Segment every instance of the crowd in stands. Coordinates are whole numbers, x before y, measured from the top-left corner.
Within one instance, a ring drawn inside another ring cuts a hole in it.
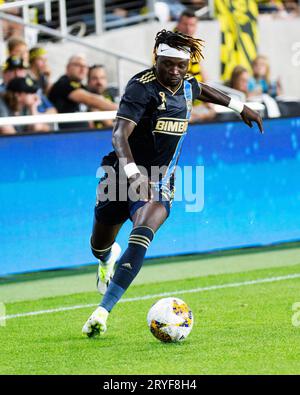
[[[271,15],[277,18],[287,18],[291,17],[298,16],[300,15],[300,9],[298,0],[257,0],[259,13],[264,14],[273,14]]]
[[[152,11],[147,0],[136,0],[132,1],[124,0],[101,0],[103,9],[103,20],[105,30],[108,30],[144,22]],[[153,0],[155,18],[163,23],[170,21],[177,21],[184,10],[189,9],[195,12],[202,19],[210,19],[212,16],[212,9],[208,0]],[[90,34],[95,32],[94,2],[89,0],[65,0],[66,8],[66,16],[69,30],[73,33],[81,36]],[[254,0],[257,2],[259,13],[275,18],[292,18],[300,15],[299,0]],[[43,4],[37,4],[30,7],[30,21],[33,23],[39,23],[45,26],[55,29],[59,28],[60,24],[59,19],[59,3],[54,1],[50,3],[52,17],[50,21],[45,19]],[[13,34],[22,34],[22,28],[19,24],[2,20],[3,36],[6,40]],[[5,11],[16,16],[22,16],[22,11],[20,7]],[[49,40],[49,36],[40,33],[40,38]],[[0,0],[0,5],[6,2],[5,0]]]
[[[279,77],[276,81],[270,79],[270,67],[269,62],[267,57],[262,55],[258,55],[252,63],[252,77],[247,69],[242,66],[237,66],[233,69],[230,81],[228,81],[228,86],[233,89],[243,92],[247,98],[256,97],[265,94],[269,95],[274,98],[281,95],[283,92]]]
[[[57,81],[51,81],[51,68],[48,61],[46,50],[39,45],[29,48],[26,42],[20,37],[14,35],[7,40],[7,58],[2,67],[2,83],[0,87],[0,117],[27,115],[66,113],[85,111],[112,111],[118,109],[119,91],[109,87],[105,66],[101,64],[90,65],[84,53],[71,56],[67,62],[65,71]],[[246,100],[266,102],[276,104],[275,99],[284,92],[279,78],[274,82],[270,77],[270,65],[266,56],[260,55],[253,61],[252,70],[248,70],[239,64],[233,69],[231,78],[223,85],[243,93]],[[195,36],[198,28],[199,20],[193,9],[186,9],[183,3],[178,1],[170,2],[166,0],[162,2],[172,7],[176,21],[175,31]],[[193,104],[191,122],[213,121],[219,118],[214,105],[201,102],[197,99]],[[0,126],[0,134],[12,134],[29,132],[45,132],[53,130],[52,125],[45,123],[39,123],[32,126]],[[67,129],[102,128],[112,127],[114,123],[110,120],[97,122],[60,123],[59,130]],[[200,82],[209,82],[209,75],[202,65],[196,62],[190,62],[188,73],[193,75]],[[195,8],[199,5],[200,1],[194,1]],[[277,6],[279,1],[270,2]],[[177,3],[178,8],[174,8]]]
[[[85,54],[76,54],[68,60],[65,72],[56,82],[51,83],[51,69],[48,63],[47,54],[44,48],[37,46],[29,50],[25,41],[21,38],[12,37],[7,43],[8,57],[2,68],[2,77],[3,81],[0,87],[0,117],[57,113],[68,113],[84,111],[93,111],[97,110],[104,111],[118,109],[115,100],[117,93],[114,89],[108,89],[107,73],[103,65],[94,65],[89,67]],[[35,132],[46,132],[52,130],[49,124],[39,123],[29,127],[23,126],[0,126],[0,134],[14,134],[28,131]],[[59,129],[101,127],[112,127],[112,121],[105,121],[91,125],[87,122],[69,123],[63,123],[59,125]],[[87,79],[87,85],[84,84]]]
[[[156,17],[160,22],[174,21],[178,20],[182,12],[188,9],[194,12],[200,11],[203,7],[208,6],[208,0],[156,0],[154,3],[154,9]],[[131,16],[144,15],[147,11],[147,2],[144,0],[136,0],[132,2],[128,2],[128,0],[104,0],[105,10],[105,22],[120,21],[124,21]],[[296,16],[300,14],[299,4],[298,0],[257,0],[259,13],[270,14],[278,18],[283,18]],[[204,14],[207,18],[208,13]]]

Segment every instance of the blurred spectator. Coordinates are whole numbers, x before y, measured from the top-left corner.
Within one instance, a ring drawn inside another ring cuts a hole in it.
[[[88,77],[88,90],[93,93],[100,95],[114,103],[118,95],[118,90],[115,88],[108,88],[108,80],[106,71],[104,65],[94,65],[89,68]],[[113,120],[107,120],[105,121],[93,122],[90,126],[95,128],[112,127],[113,125]],[[90,111],[97,111],[97,108],[91,108]]]
[[[258,5],[259,13],[266,14],[271,14],[276,18],[289,18],[299,16],[300,12],[299,2],[296,0],[258,0]]]
[[[105,10],[106,8],[105,17],[105,21],[108,22],[120,21],[128,16],[128,11],[124,8],[122,6],[122,2],[120,2],[113,0],[106,0],[105,3]]]
[[[233,69],[230,80],[228,83],[229,88],[235,89],[245,94],[247,98],[249,93],[248,89],[249,77],[249,73],[247,69],[245,67],[238,65]]]
[[[269,13],[276,12],[283,8],[282,1],[280,0],[257,0],[259,13]]]
[[[47,56],[47,52],[44,48],[40,47],[34,47],[29,51],[30,73],[33,79],[35,79],[38,85],[45,95],[49,92],[51,86],[50,83],[50,79],[51,71],[48,62]]]
[[[29,66],[22,58],[15,56],[10,56],[6,61],[3,67],[3,82],[0,88],[0,93],[4,93],[9,82],[13,79],[17,77],[25,77],[29,75]],[[43,93],[40,88],[37,93],[40,99],[39,101],[38,110],[39,113],[56,113],[55,107],[53,105],[49,100]]]
[[[198,20],[194,12],[194,11],[188,9],[183,11],[179,17],[177,24],[174,30],[194,37],[197,31]]]
[[[300,4],[298,0],[283,0],[283,4],[285,8],[286,12],[287,12],[293,15],[294,16],[299,16],[300,14]]]
[[[110,22],[120,22],[120,26],[125,25],[131,25],[133,22],[129,23],[125,20],[128,18],[140,15],[141,16],[147,12],[147,2],[144,0],[136,0],[131,2],[127,0],[106,0],[105,3],[105,15],[104,13],[105,22],[109,23]],[[116,28],[119,24],[115,25]]]
[[[8,83],[6,92],[0,100],[0,116],[2,117],[26,115],[39,115],[38,107],[39,101],[40,100],[37,94],[38,87],[30,77],[18,77],[13,79]],[[37,132],[42,132],[49,131],[49,125],[42,123],[36,123],[29,126],[0,126],[0,132],[4,134],[14,134],[26,131]]]
[[[181,3],[190,9],[193,9],[191,10],[196,11],[200,9],[205,6],[207,6],[207,0],[181,0]]]
[[[28,65],[29,63],[29,51],[28,46],[23,38],[19,37],[13,37],[8,40],[7,45],[8,52],[9,56],[16,56],[22,58]]]
[[[108,80],[106,70],[104,65],[94,65],[89,68],[88,77],[88,90],[93,93],[100,95],[102,95],[107,99],[115,103],[118,96],[118,89],[110,87],[108,87]]]
[[[202,103],[194,107],[193,105],[193,108],[191,114],[190,123],[199,122],[211,121],[215,119],[217,114],[214,108],[214,105],[210,103]]]
[[[175,31],[194,37],[196,36],[198,25],[198,20],[194,12],[190,10],[186,10],[181,13],[178,22],[174,30]],[[205,72],[199,62],[191,61],[189,66],[188,73],[194,76],[199,82],[203,82],[207,81],[207,76]]]
[[[6,61],[2,68],[3,81],[1,85],[0,86],[0,93],[4,93],[6,91],[6,87],[9,82],[13,79],[17,77],[24,77],[27,75],[29,66],[22,58],[15,56],[10,56]]]
[[[101,95],[89,92],[83,84],[87,76],[88,70],[88,66],[86,58],[83,54],[79,54],[73,56],[70,58],[66,68],[66,74],[59,78],[52,87],[49,93],[49,99],[55,106],[59,113],[64,113],[86,111],[90,108],[96,108],[99,110],[117,110],[117,105],[106,99]],[[79,122],[77,123],[67,123],[60,125],[60,128],[66,129],[67,128],[85,128],[89,126],[87,122]]]
[[[255,97],[254,101],[262,102],[265,106],[266,110],[265,115],[272,117],[276,117],[280,116],[280,111],[278,106],[275,100],[268,94],[262,93],[261,85],[257,91],[253,91],[250,93],[248,88],[250,81],[250,76],[247,69],[242,66],[236,66],[233,71],[229,82],[229,86],[234,89],[240,91],[245,94],[246,98],[250,101],[254,99],[250,97],[259,96],[261,97]]]
[[[253,76],[249,79],[248,86],[249,96],[259,96],[263,94],[268,94],[273,97],[275,97],[282,94],[282,89],[280,79],[277,79],[277,81],[270,81],[270,67],[269,62],[266,56],[260,55],[254,59],[252,64]]]
[[[180,1],[176,0],[161,0],[159,1],[155,1],[154,6],[156,16],[159,20],[160,22],[164,23],[171,20],[177,20],[179,19],[181,14],[185,9],[186,8]]]

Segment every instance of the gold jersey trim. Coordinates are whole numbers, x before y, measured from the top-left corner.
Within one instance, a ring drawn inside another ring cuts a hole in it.
[[[154,74],[153,70],[151,70],[147,72],[141,76],[138,80],[141,80],[145,78],[150,77],[148,76],[152,74],[153,76]]]
[[[156,79],[156,77],[153,71],[152,70],[148,72],[147,72],[144,74],[139,78],[138,77],[138,81],[144,84],[152,81]]]
[[[183,82],[183,80],[181,80],[177,87],[175,91],[173,91],[162,83],[157,77],[158,82],[173,95],[171,96],[173,96],[179,91],[182,86]]]
[[[145,84],[155,80],[156,79],[155,75],[154,77],[149,77],[149,78],[142,81],[139,81],[144,84]]]

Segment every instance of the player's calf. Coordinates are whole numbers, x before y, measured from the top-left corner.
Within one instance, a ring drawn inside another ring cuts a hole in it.
[[[95,249],[92,244],[92,239],[91,241],[91,248],[94,256],[98,258],[99,262],[98,268],[96,276],[96,285],[98,290],[100,294],[104,295],[114,273],[115,265],[121,253],[121,249],[118,243],[113,243],[113,245],[104,250]]]
[[[120,259],[113,277],[100,305],[109,312],[122,296],[141,269],[146,252],[154,236],[154,233],[152,229],[146,226],[138,226],[133,229],[130,235],[128,243],[128,247]]]

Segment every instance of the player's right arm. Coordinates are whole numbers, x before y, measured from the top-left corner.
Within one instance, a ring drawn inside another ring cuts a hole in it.
[[[254,111],[247,106],[240,102],[231,98],[227,95],[220,91],[204,83],[200,83],[199,85],[201,89],[200,96],[199,94],[198,99],[203,101],[228,107],[239,113],[243,121],[250,127],[253,127],[252,122],[256,122],[258,126],[261,133],[263,133],[263,126],[261,116],[255,111]]]
[[[126,160],[126,163],[130,163],[135,162],[128,142],[129,137],[133,131],[136,125],[132,121],[123,119],[117,117],[115,126],[113,130],[112,144],[118,157],[120,161]]]
[[[146,175],[141,174],[134,160],[128,140],[138,123],[142,118],[151,99],[151,95],[147,86],[134,77],[134,78],[130,80],[121,99],[117,115],[116,124],[113,131],[113,145],[116,153],[130,183],[135,190],[139,190],[141,200],[151,200],[152,195],[151,194],[149,179]]]
[[[128,179],[130,184],[134,183],[135,187],[138,187],[141,200],[147,201],[152,199],[151,190],[149,182],[149,178],[139,172],[134,160],[130,147],[128,140],[134,129],[136,125],[135,123],[129,120],[121,118],[117,118],[115,126],[113,130],[112,144],[118,157],[120,164],[124,167],[125,173],[129,164],[129,169],[131,168]],[[136,166],[136,173],[134,170]]]

